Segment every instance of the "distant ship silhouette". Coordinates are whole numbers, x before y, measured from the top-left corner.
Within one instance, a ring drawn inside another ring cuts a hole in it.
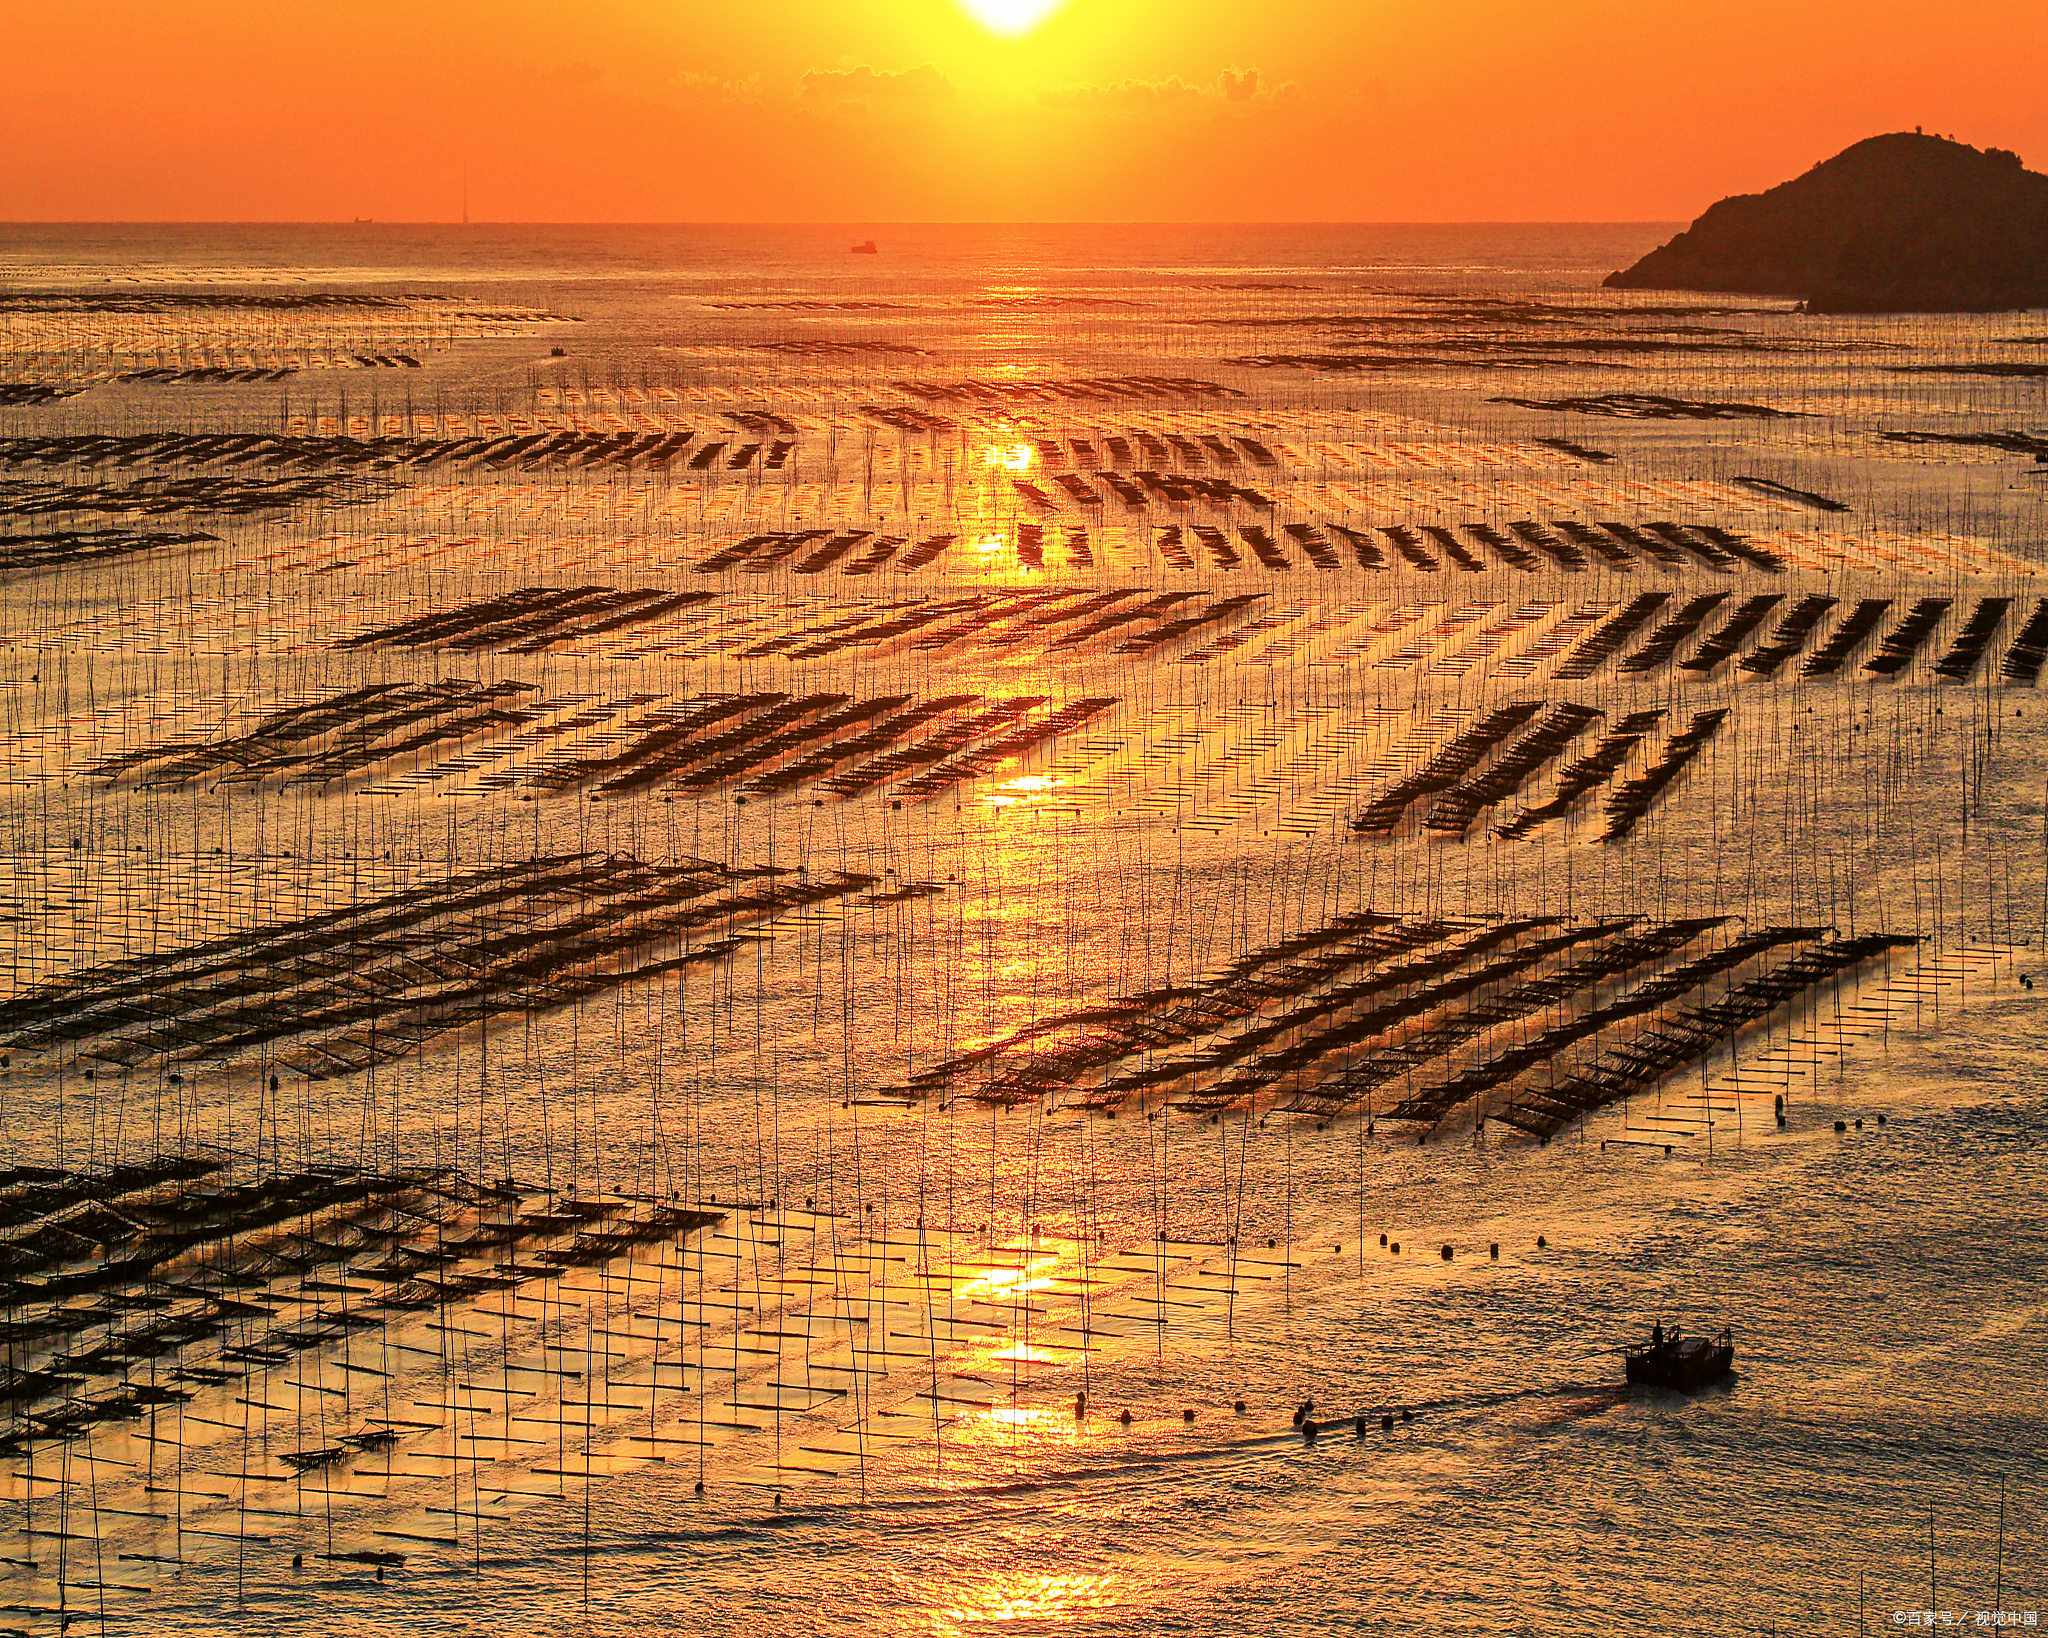
[[[878,254],[878,246],[876,240],[870,239],[854,244],[851,248],[850,254]]]

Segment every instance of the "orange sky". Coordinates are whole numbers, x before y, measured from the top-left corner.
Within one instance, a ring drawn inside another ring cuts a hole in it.
[[[1665,220],[1689,218],[1721,194],[1770,186],[1864,135],[1919,125],[2048,164],[2048,6],[2039,1],[1729,0],[1711,7],[1617,0],[1073,0],[1021,39],[995,36],[954,0],[305,0],[71,0],[11,8],[0,119],[0,220],[447,220],[458,216],[464,162],[478,221],[1357,220]]]

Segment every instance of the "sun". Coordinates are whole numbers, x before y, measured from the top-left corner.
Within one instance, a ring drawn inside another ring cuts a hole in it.
[[[963,7],[986,27],[997,34],[1015,37],[1030,31],[1063,4],[1065,0],[961,0]]]

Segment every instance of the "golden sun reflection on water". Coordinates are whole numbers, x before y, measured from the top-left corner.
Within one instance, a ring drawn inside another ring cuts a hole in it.
[[[983,1421],[995,1430],[1007,1433],[1058,1434],[1072,1442],[1074,1416],[1065,1406],[997,1406],[983,1414]],[[1010,1356],[1016,1350],[1005,1350],[991,1357],[999,1359]]]
[[[1004,781],[996,787],[996,792],[987,799],[991,807],[1013,806],[1058,789],[1066,784],[1065,780],[1050,775],[1027,775]]]
[[[1009,1311],[1002,1333],[976,1336],[960,1366],[963,1374],[989,1383],[998,1394],[1006,1380],[1013,1397],[1032,1367],[1058,1368],[1072,1361],[1062,1356],[1068,1351],[1050,1342],[1042,1345],[1031,1340],[1029,1330],[1034,1299],[1081,1276],[1079,1247],[1068,1244],[1042,1251],[1034,1250],[1017,1266],[989,1268],[958,1283],[953,1300],[971,1306],[985,1305]],[[1022,1435],[1034,1440],[1054,1438],[1071,1443],[1076,1432],[1070,1410],[1064,1406],[993,1405],[967,1421],[962,1430],[970,1442],[978,1435],[1010,1441]]]
[[[991,1269],[961,1283],[955,1296],[963,1301],[977,1298],[1012,1299],[1029,1292],[1049,1288],[1058,1276],[1057,1271],[1063,1259],[1059,1252],[1035,1254],[1021,1267]]]
[[[944,1489],[970,1492],[986,1484],[992,1476],[1019,1472],[1018,1466],[1055,1450],[1069,1452],[1094,1445],[1100,1432],[1075,1416],[1070,1403],[990,1405],[956,1421],[944,1431],[948,1463],[936,1482]],[[991,1369],[990,1381],[996,1369],[1011,1366],[1011,1360],[986,1352],[979,1360]]]
[[[1033,1574],[999,1573],[978,1586],[956,1595],[949,1606],[934,1611],[934,1632],[944,1638],[961,1638],[967,1634],[984,1631],[993,1623],[1068,1621],[1082,1615],[1107,1609],[1117,1601],[1115,1576],[1102,1573]]]
[[[1017,442],[990,446],[983,452],[983,465],[1013,472],[1027,472],[1033,464],[1034,452],[1027,443]]]

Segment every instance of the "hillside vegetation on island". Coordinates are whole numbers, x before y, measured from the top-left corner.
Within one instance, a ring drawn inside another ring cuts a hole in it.
[[[1766,193],[1723,198],[1675,238],[1604,281],[1607,287],[1785,295],[1803,299],[1814,312],[1995,311],[2048,305],[2048,177],[2025,169],[2018,155],[1914,132],[1872,136]]]

